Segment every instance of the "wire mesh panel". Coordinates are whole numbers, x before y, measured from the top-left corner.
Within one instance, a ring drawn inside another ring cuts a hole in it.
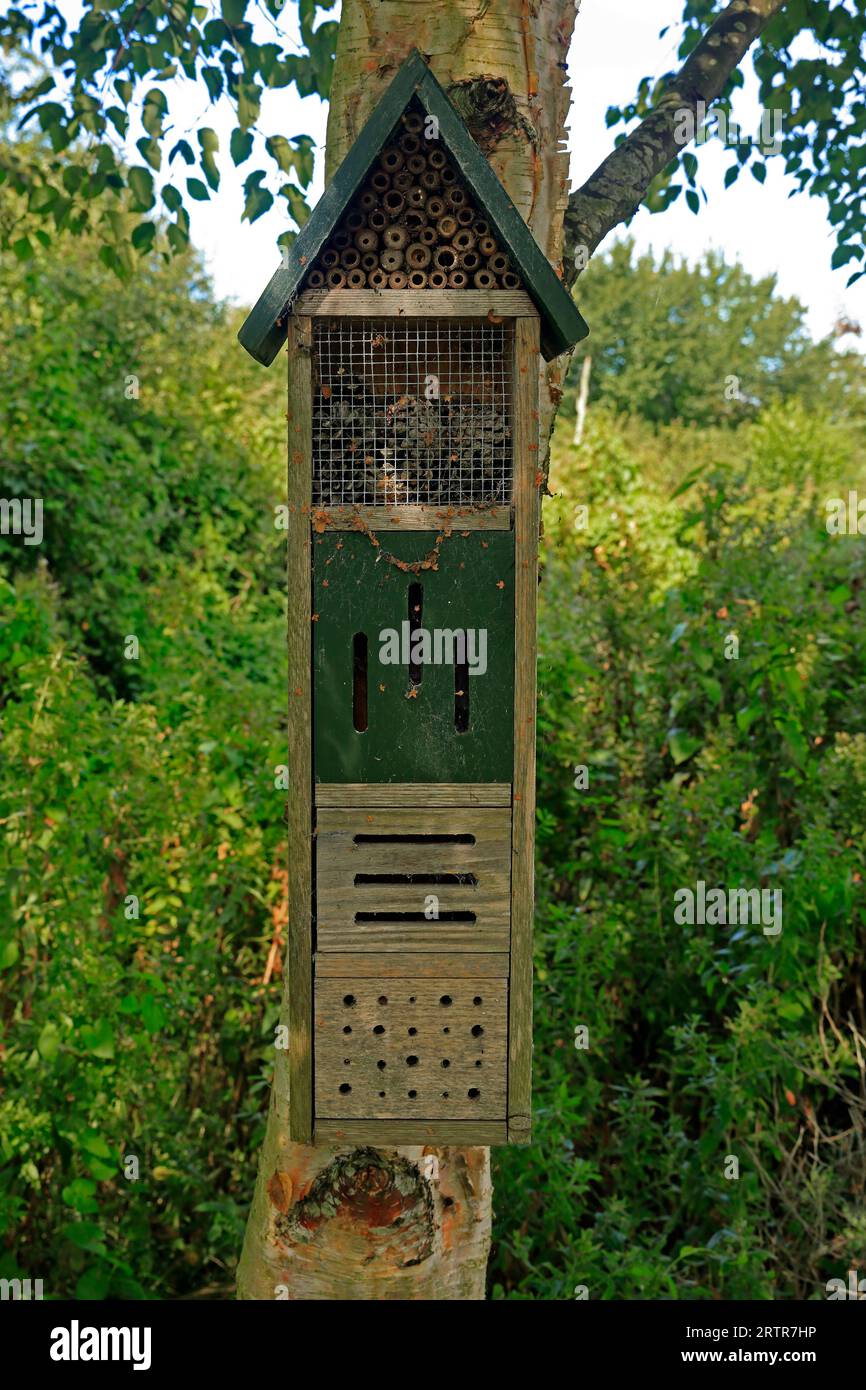
[[[511,407],[511,324],[484,320],[323,318],[314,320],[315,383],[313,409],[313,501],[318,505],[500,505],[510,502],[512,490]]]

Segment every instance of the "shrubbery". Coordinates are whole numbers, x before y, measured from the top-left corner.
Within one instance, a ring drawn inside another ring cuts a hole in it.
[[[863,886],[866,828],[866,655],[862,539],[827,536],[822,499],[866,486],[861,423],[842,398],[802,400],[784,388],[750,420],[652,426],[592,407],[586,444],[573,450],[567,420],[559,431],[544,543],[539,676],[539,826],[534,1145],[495,1154],[498,1237],[490,1273],[495,1297],[570,1298],[581,1283],[596,1297],[806,1297],[864,1257]],[[3,1075],[0,1097],[0,1208],[7,1233],[0,1274],[43,1277],[46,1294],[85,1297],[230,1296],[264,1119],[279,983],[267,964],[285,920],[284,807],[273,770],[284,758],[284,591],[282,538],[272,521],[283,492],[283,375],[254,368],[234,342],[236,316],[214,306],[194,265],[148,265],[123,289],[80,242],[72,266],[61,249],[2,264],[0,406],[3,494],[45,497],[45,544],[0,538],[0,945]],[[694,882],[783,887],[784,932],[673,925],[673,893]],[[137,1182],[119,1175],[128,1155],[142,1163]],[[575,1027],[589,1027],[590,1050],[575,1050]],[[726,1155],[740,1159],[739,1181],[725,1179]],[[576,506],[589,506],[588,529],[574,529]],[[739,659],[723,657],[728,634],[739,637]],[[127,636],[139,638],[139,660],[124,657]],[[588,789],[574,787],[578,766],[589,769]]]

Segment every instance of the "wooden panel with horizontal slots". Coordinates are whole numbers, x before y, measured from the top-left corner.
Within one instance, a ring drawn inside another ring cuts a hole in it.
[[[316,1116],[322,1119],[402,1119],[503,1120],[506,1113],[507,1077],[507,984],[505,980],[449,978],[435,980],[385,977],[379,979],[317,978],[315,996]]]
[[[509,947],[510,893],[510,808],[438,808],[418,807],[394,809],[320,809],[318,813],[317,851],[317,944],[319,952],[361,950],[507,952]]]

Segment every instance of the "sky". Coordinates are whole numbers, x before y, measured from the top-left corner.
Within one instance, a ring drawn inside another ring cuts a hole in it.
[[[765,185],[759,185],[748,172],[726,191],[722,182],[732,155],[714,138],[699,148],[699,180],[710,198],[695,217],[681,199],[660,216],[640,210],[628,230],[640,250],[651,249],[657,254],[669,247],[693,263],[709,248],[720,249],[728,260],[739,259],[754,276],[776,273],[780,293],[797,296],[807,307],[809,329],[816,338],[828,334],[842,313],[866,326],[866,278],[846,290],[851,267],[832,272],[829,262],[835,245],[825,200],[800,195],[788,200],[795,183],[784,174],[781,159],[770,159]],[[641,76],[657,76],[675,65],[677,31],[660,40],[659,31],[682,13],[682,0],[582,0],[569,62],[572,99],[569,133],[572,186],[580,186],[612,149],[613,133],[604,123],[607,107],[633,98]],[[191,204],[192,239],[202,249],[218,295],[243,305],[254,303],[278,262],[275,239],[288,226],[283,199],[253,225],[242,221],[244,169],[236,170],[226,153],[220,157],[222,184],[209,203]],[[292,88],[265,93],[260,128],[266,133],[307,134],[324,150],[327,105],[315,97],[300,99]],[[206,94],[190,83],[178,80],[165,86],[179,134],[205,124],[216,129],[225,152],[236,120],[227,101],[210,107]],[[746,66],[747,82],[735,109],[744,131],[757,131],[760,110],[756,97],[757,83]],[[280,33],[297,37],[295,4],[290,4],[279,19]],[[263,14],[256,22],[256,38],[265,42],[273,33],[273,22]],[[319,157],[312,192],[313,200],[323,189]],[[68,0],[63,11],[72,18],[76,0]],[[839,346],[854,346],[855,338],[840,339]],[[142,132],[133,128],[131,142]]]

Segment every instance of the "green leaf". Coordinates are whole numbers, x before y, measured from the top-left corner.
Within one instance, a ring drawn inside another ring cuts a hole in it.
[[[262,89],[255,82],[243,81],[238,83],[237,98],[238,121],[242,130],[246,131],[255,125],[260,113],[260,105]]]
[[[133,210],[137,212],[146,212],[152,207],[155,200],[153,177],[148,170],[141,166],[133,166],[129,171],[127,177],[128,184],[133,196]]]
[[[687,205],[693,214],[698,214],[700,207],[700,200],[698,194],[692,189],[687,189],[685,193],[685,198]]]
[[[153,247],[156,232],[156,225],[152,222],[146,221],[139,224],[133,231],[130,238],[132,245],[143,255]]]
[[[736,721],[738,729],[743,733],[747,733],[752,726],[762,715],[764,711],[762,705],[756,704],[739,709],[736,714]]]
[[[140,138],[136,143],[136,147],[139,151],[145,160],[154,170],[159,171],[161,164],[161,149],[158,141],[151,138]]]
[[[220,181],[220,174],[214,156],[219,149],[219,140],[216,132],[209,128],[204,128],[198,131],[198,137],[201,150],[201,165],[208,183],[212,189],[218,190]]]
[[[142,111],[142,123],[145,130],[149,135],[155,138],[160,137],[163,132],[163,120],[168,111],[168,104],[164,93],[158,88],[151,88],[145,95]]]
[[[720,682],[714,677],[702,675],[699,679],[701,685],[707,695],[715,706],[720,705],[722,700],[722,688]]]
[[[187,165],[193,165],[195,162],[195,156],[191,146],[185,139],[179,139],[172,148],[168,157],[169,167],[179,153]]]
[[[84,1221],[73,1221],[62,1227],[60,1232],[61,1236],[79,1248],[90,1253],[101,1254],[105,1253],[105,1246],[102,1228],[95,1223]]]
[[[76,1136],[78,1144],[81,1148],[94,1155],[106,1159],[110,1159],[114,1157],[111,1149],[104,1137],[95,1130],[86,1130]]]
[[[112,124],[122,139],[125,138],[128,130],[129,122],[128,113],[121,107],[112,106],[107,109],[105,113],[107,118]]]
[[[234,26],[238,25],[243,21],[245,12],[247,7],[248,0],[221,0],[221,14],[223,19],[227,25]]]
[[[674,762],[678,765],[689,759],[701,746],[701,740],[679,729],[672,729],[668,732],[667,739],[670,752]]]
[[[86,1050],[96,1056],[106,1060],[114,1057],[114,1042],[113,1033],[108,1020],[103,1018],[99,1020],[97,1024],[83,1026],[80,1031],[81,1041]]]
[[[204,201],[209,200],[210,195],[207,186],[200,180],[196,178],[189,178],[187,181],[187,188],[191,197],[198,201]]]
[[[260,187],[260,183],[264,176],[263,171],[256,171],[248,177],[244,184],[245,202],[243,218],[252,222],[269,210],[275,200],[269,191]]]
[[[57,1055],[61,1045],[61,1033],[56,1023],[52,1021],[47,1021],[41,1030],[37,1044],[38,1051],[44,1060],[51,1061]]]
[[[96,1187],[95,1181],[83,1178],[76,1178],[62,1189],[61,1196],[63,1201],[77,1211],[86,1214],[98,1211],[98,1203],[95,1199]]]
[[[230,140],[230,151],[233,162],[236,166],[241,164],[249,158],[253,149],[253,136],[248,132],[236,127],[232,132]]]
[[[111,1271],[108,1266],[102,1265],[87,1270],[78,1278],[75,1289],[75,1299],[85,1301],[101,1301],[106,1298],[111,1284]]]

